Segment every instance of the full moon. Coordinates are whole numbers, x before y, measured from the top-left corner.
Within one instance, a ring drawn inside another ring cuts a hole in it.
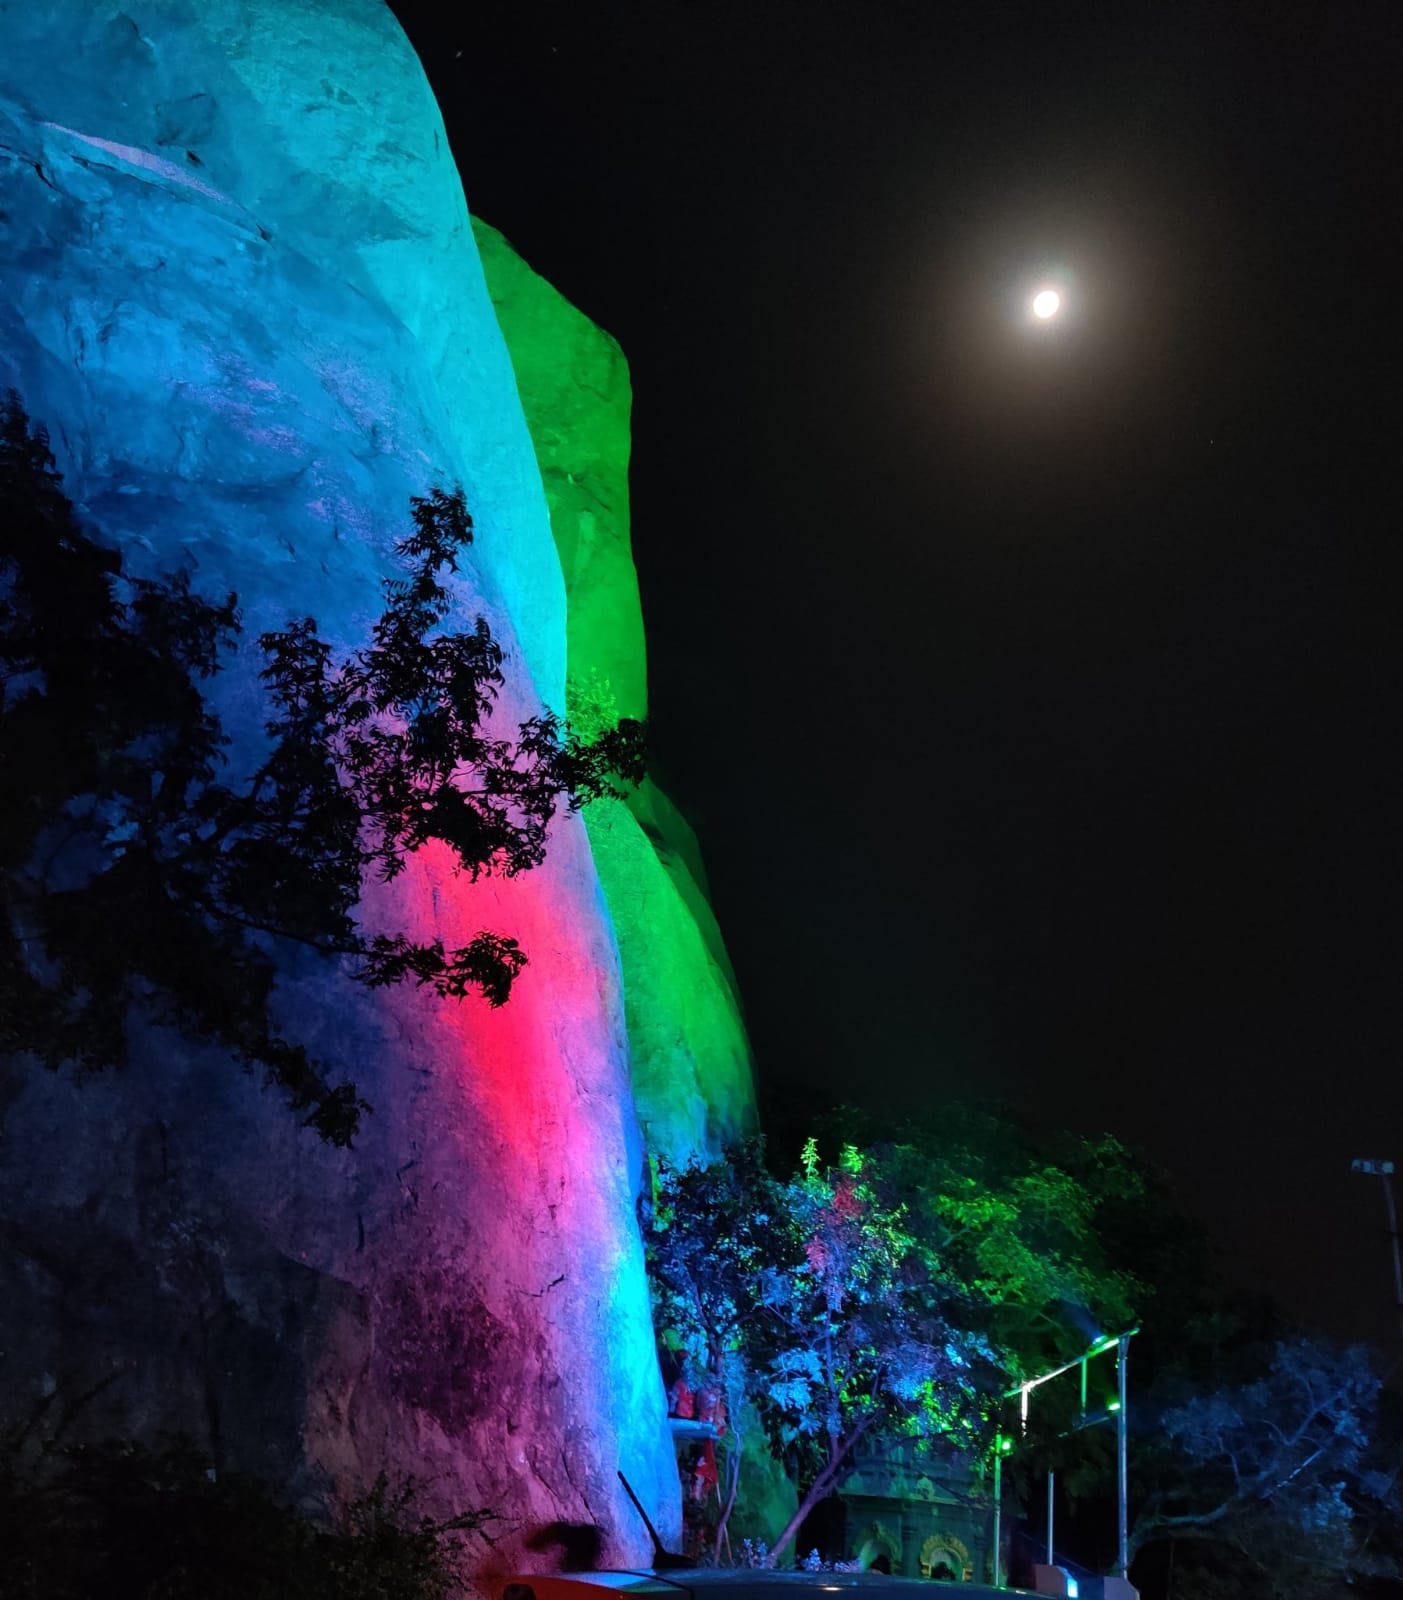
[[[1039,319],[1048,319],[1055,315],[1060,306],[1060,296],[1056,290],[1049,288],[1039,291],[1034,297],[1032,303],[1032,310]]]

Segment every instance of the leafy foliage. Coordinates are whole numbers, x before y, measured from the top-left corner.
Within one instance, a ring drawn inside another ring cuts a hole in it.
[[[1182,1371],[1161,1378],[1150,1401],[1155,1426],[1137,1441],[1135,1464],[1137,1514],[1130,1534],[1133,1551],[1168,1541],[1184,1544],[1188,1582],[1197,1566],[1218,1570],[1217,1586],[1224,1593],[1331,1593],[1343,1582],[1380,1570],[1382,1550],[1367,1553],[1368,1532],[1380,1519],[1398,1525],[1392,1452],[1378,1447],[1381,1383],[1362,1348],[1340,1348],[1320,1338],[1291,1335],[1229,1353],[1216,1385],[1187,1386]]]
[[[772,1448],[784,1460],[800,1491],[799,1509],[768,1552],[772,1561],[789,1545],[807,1512],[842,1482],[862,1441],[879,1436],[975,1438],[999,1374],[992,1352],[976,1324],[968,1291],[950,1278],[916,1230],[882,1162],[849,1146],[836,1166],[825,1164],[810,1144],[796,1172],[782,1180],[768,1174],[755,1146],[734,1161],[682,1174],[667,1174],[652,1249],[653,1279],[658,1286],[660,1323],[693,1329],[723,1383],[741,1371]],[[733,1351],[741,1358],[732,1368],[724,1359]]]
[[[213,1473],[207,1460],[185,1441],[158,1450],[117,1442],[69,1449],[34,1460],[13,1449],[0,1453],[0,1590],[14,1600],[87,1600],[98,1594],[145,1600],[281,1600],[291,1594],[313,1600],[439,1600],[463,1591],[466,1545],[471,1535],[485,1537],[491,1514],[471,1513],[438,1522],[414,1512],[415,1486],[411,1480],[392,1487],[383,1476],[366,1497],[351,1503],[332,1526],[319,1526],[281,1504],[255,1479]]]
[[[843,1482],[858,1453],[900,1455],[902,1439],[944,1438],[980,1453],[989,1446],[1005,1390],[1076,1357],[1102,1334],[1141,1324],[1130,1358],[1130,1545],[1140,1591],[1239,1600],[1282,1594],[1327,1600],[1403,1571],[1403,1505],[1397,1463],[1403,1443],[1403,1406],[1382,1387],[1365,1353],[1292,1332],[1266,1302],[1224,1296],[1199,1229],[1180,1218],[1166,1183],[1116,1142],[1027,1129],[1015,1117],[948,1105],[924,1119],[889,1123],[846,1109],[821,1122],[826,1138],[852,1138],[831,1167],[810,1138],[789,1178],[771,1176],[757,1146],[707,1168],[660,1172],[649,1262],[660,1326],[709,1366],[709,1382],[747,1388],[800,1493],[800,1511],[763,1559],[785,1550],[808,1509]],[[1116,1434],[1105,1406],[1113,1394],[1114,1354],[1091,1361],[1085,1414],[1076,1370],[1038,1390],[1028,1427],[1003,1463],[1006,1499],[1039,1504],[1050,1468],[1068,1505],[1058,1526],[1090,1566],[1114,1561]]]
[[[1177,1255],[1192,1255],[1152,1173],[1114,1138],[1084,1136],[1029,1126],[1014,1113],[952,1102],[920,1115],[883,1117],[843,1107],[819,1119],[824,1134],[855,1137],[886,1164],[916,1227],[949,1275],[969,1290],[977,1323],[998,1357],[1006,1389],[1074,1359],[1098,1339],[1142,1321],[1157,1301],[1159,1277],[1176,1283],[1184,1274]],[[1035,1503],[1051,1467],[1064,1494],[1075,1501],[1114,1486],[1114,1430],[1094,1426],[1112,1395],[1114,1354],[1090,1364],[1087,1412],[1081,1413],[1078,1373],[1039,1389],[1028,1428],[1002,1469],[1011,1492]]]
[[[879,1454],[908,1440],[981,1454],[990,1449],[1000,1395],[1020,1379],[1072,1359],[1103,1332],[1129,1326],[1145,1288],[1103,1245],[1109,1215],[1144,1204],[1146,1178],[1116,1141],[1032,1135],[1011,1118],[951,1105],[929,1120],[880,1124],[852,1109],[835,1113],[820,1125],[840,1158],[829,1165],[811,1137],[788,1178],[772,1177],[754,1145],[710,1167],[661,1174],[649,1259],[660,1326],[705,1368],[710,1383],[732,1393],[743,1384],[800,1493],[799,1515],[775,1544],[782,1551],[810,1508],[844,1482],[858,1452]],[[1059,1440],[1059,1470],[1083,1465],[1090,1483],[1105,1473],[1101,1440],[1074,1434],[1071,1445]],[[1057,1427],[1076,1430],[1070,1412]]]
[[[618,724],[621,718],[611,680],[597,667],[591,667],[581,675],[572,674],[566,685],[566,706],[568,721],[584,738],[594,738]]]
[[[1140,1279],[1110,1258],[1101,1239],[1104,1216],[1139,1195],[1143,1179],[1128,1153],[1112,1138],[1033,1141],[1015,1122],[966,1108],[949,1108],[938,1134],[909,1123],[883,1149],[912,1211],[918,1216],[947,1272],[970,1289],[983,1307],[983,1324],[1014,1380],[1047,1370],[1085,1349],[1094,1337],[1129,1326],[1144,1290]]]
[[[892,1169],[878,1157],[846,1145],[836,1166],[823,1163],[812,1140],[804,1152],[799,1170],[777,1188],[773,1237],[780,1248],[762,1274],[753,1350],[759,1358],[760,1408],[773,1445],[799,1462],[800,1478],[821,1481],[864,1435],[876,1427],[917,1437],[952,1437],[972,1442],[983,1412],[981,1398],[999,1379],[991,1348],[976,1326],[968,1287],[949,1275],[892,1179]]]
[[[444,631],[452,600],[445,581],[473,533],[462,492],[438,490],[412,501],[412,531],[396,546],[406,574],[385,584],[385,606],[365,648],[339,659],[308,617],[262,637],[269,751],[247,783],[222,782],[228,738],[202,692],[240,629],[235,596],[216,604],[194,594],[184,573],[156,583],[127,575],[120,557],[80,529],[42,431],[33,431],[15,395],[0,408],[0,736],[7,755],[0,777],[0,1049],[91,1072],[125,1062],[131,1011],[213,1043],[276,1083],[325,1140],[350,1144],[366,1106],[351,1083],[330,1084],[303,1047],[278,1033],[271,1009],[280,940],[347,963],[354,978],[372,986],[411,980],[459,1000],[471,992],[502,1005],[527,959],[514,939],[484,930],[461,949],[363,929],[356,916],[366,874],[392,880],[422,846],[444,844],[465,873],[514,875],[541,864],[552,817],[642,776],[643,726],[619,722],[584,740],[550,712],[526,721],[507,739],[490,728],[504,657],[482,618],[465,634]]]
[[[655,1160],[652,1228],[649,1237],[650,1278],[658,1325],[673,1332],[682,1357],[717,1379],[722,1374],[728,1354],[740,1346],[744,1322],[752,1307],[757,1284],[771,1254],[769,1201],[773,1186],[765,1167],[763,1143],[755,1138],[738,1147],[724,1163],[676,1169]]]
[[[769,1216],[765,1199],[770,1187],[761,1140],[753,1139],[736,1148],[725,1163],[676,1169],[654,1160],[652,1227],[646,1235],[655,1321],[670,1355],[664,1366],[685,1383],[711,1389],[726,1424],[715,1452],[716,1515],[709,1526],[709,1495],[687,1497],[683,1509],[690,1531],[707,1533],[715,1561],[729,1545],[728,1522],[739,1492],[743,1453],[756,1424],[744,1354],[744,1320],[752,1307],[754,1286],[767,1261]]]
[[[1151,1286],[1127,1264],[1138,1260],[1135,1248],[1119,1253],[1106,1243],[1117,1219],[1144,1211],[1149,1180],[1141,1163],[1110,1135],[1094,1139],[1026,1127],[1015,1115],[951,1103],[923,1116],[881,1119],[847,1106],[820,1119],[820,1137],[849,1139],[880,1155],[910,1212],[951,1274],[978,1296],[987,1329],[1013,1379],[1041,1372],[1082,1351],[1095,1336],[1129,1326],[1151,1293]]]

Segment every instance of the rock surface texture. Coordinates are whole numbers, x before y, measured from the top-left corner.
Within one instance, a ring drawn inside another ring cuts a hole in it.
[[[627,365],[618,345],[530,268],[499,233],[476,219],[474,226],[488,287],[512,360],[525,417],[535,444],[567,592],[567,671],[572,709],[604,703],[615,715],[642,717],[648,714],[643,621],[630,545],[628,482],[631,393]],[[585,811],[586,828],[619,943],[634,1092],[648,1147],[676,1162],[719,1152],[755,1127],[751,1061],[735,978],[708,897],[701,855],[692,829],[666,795],[649,780],[625,802],[597,802]]]
[[[174,1037],[145,1034],[126,1073],[78,1085],[13,1064],[0,1071],[0,1296],[6,1319],[0,1407],[11,1418],[78,1404],[77,1432],[189,1432],[227,1465],[272,1475],[312,1502],[362,1491],[382,1469],[430,1481],[428,1510],[495,1509],[501,1567],[551,1559],[521,1549],[546,1523],[597,1523],[607,1561],[638,1562],[648,1544],[615,1479],[624,1468],[666,1537],[678,1525],[678,1487],[654,1352],[635,1210],[644,1154],[629,1085],[621,948],[645,1115],[672,1154],[714,1144],[750,1117],[749,1069],[728,972],[684,824],[652,791],[635,803],[557,825],[547,866],[509,882],[467,883],[428,852],[368,905],[368,918],[458,944],[483,927],[520,938],[531,962],[504,1010],[402,990],[367,992],[313,962],[289,963],[279,992],[286,1031],[357,1082],[375,1108],[353,1152],[322,1147],[260,1084]],[[0,3],[0,378],[50,430],[71,497],[139,574],[186,568],[202,593],[239,592],[246,639],[309,612],[342,649],[364,638],[413,495],[438,482],[463,484],[478,534],[461,576],[462,621],[484,614],[509,652],[503,721],[563,704],[567,663],[609,679],[621,713],[642,710],[644,658],[626,520],[627,376],[617,352],[580,317],[582,343],[616,365],[602,409],[561,416],[554,444],[533,416],[556,532],[437,109],[408,44],[379,0],[55,0]],[[248,648],[217,683],[237,762],[256,752],[262,711]],[[650,965],[640,940],[666,923],[686,953]],[[570,473],[589,480],[569,519],[562,510]]]

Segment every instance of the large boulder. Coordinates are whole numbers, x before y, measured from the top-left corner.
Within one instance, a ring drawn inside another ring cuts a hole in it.
[[[423,991],[367,992],[316,961],[289,956],[277,996],[284,1029],[358,1084],[376,1108],[353,1151],[323,1147],[272,1094],[213,1052],[148,1028],[126,1073],[79,1084],[11,1062],[0,1079],[0,1284],[7,1324],[0,1407],[8,1417],[75,1410],[74,1432],[190,1432],[225,1464],[268,1473],[313,1503],[364,1490],[382,1469],[426,1481],[429,1510],[487,1507],[501,1514],[499,1560],[520,1562],[524,1541],[552,1522],[599,1524],[609,1559],[637,1562],[649,1546],[615,1479],[622,1466],[665,1533],[676,1529],[679,1495],[654,1353],[635,1208],[643,1153],[630,1091],[618,952],[583,822],[556,825],[548,865],[512,881],[467,882],[431,851],[369,902],[370,921],[458,944],[483,927],[520,938],[531,960],[506,1008],[436,1000]],[[380,0],[0,1],[0,378],[46,426],[79,509],[144,574],[187,568],[202,593],[239,592],[246,634],[310,613],[342,649],[364,638],[414,493],[461,481],[477,525],[460,581],[460,620],[484,614],[509,651],[502,724],[564,701],[566,595],[539,474],[437,110],[412,51]],[[254,653],[246,646],[217,683],[236,768],[257,758],[262,720]]]

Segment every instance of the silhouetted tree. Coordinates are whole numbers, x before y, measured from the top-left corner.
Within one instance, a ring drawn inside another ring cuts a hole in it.
[[[1218,1371],[1189,1382],[1186,1372],[1167,1372],[1143,1402],[1133,1464],[1135,1511],[1130,1538],[1132,1555],[1168,1541],[1182,1549],[1178,1587],[1222,1595],[1285,1594],[1322,1597],[1394,1566],[1385,1551],[1399,1525],[1395,1450],[1380,1435],[1380,1382],[1364,1349],[1291,1333],[1229,1354]],[[1391,1536],[1369,1549],[1370,1533],[1385,1523]]]
[[[366,1106],[351,1083],[330,1084],[302,1045],[281,1036],[270,1009],[281,940],[348,963],[356,980],[375,986],[411,979],[444,995],[504,1004],[527,957],[513,938],[485,931],[460,948],[362,929],[356,914],[367,872],[391,880],[422,845],[441,842],[469,875],[517,874],[543,861],[552,816],[642,775],[643,726],[626,720],[584,742],[550,713],[524,721],[508,739],[488,728],[504,656],[481,617],[469,633],[443,631],[451,602],[444,580],[473,534],[462,492],[438,490],[411,502],[413,530],[396,545],[406,574],[385,584],[385,608],[364,648],[339,658],[308,616],[260,638],[270,710],[267,754],[248,782],[222,782],[228,736],[202,690],[240,629],[235,595],[216,603],[195,594],[183,572],[155,582],[128,575],[120,556],[81,529],[42,431],[32,430],[16,395],[0,407],[0,996],[0,1050],[91,1072],[123,1063],[131,1013],[226,1048],[245,1068],[262,1070],[325,1140],[350,1144]]]

